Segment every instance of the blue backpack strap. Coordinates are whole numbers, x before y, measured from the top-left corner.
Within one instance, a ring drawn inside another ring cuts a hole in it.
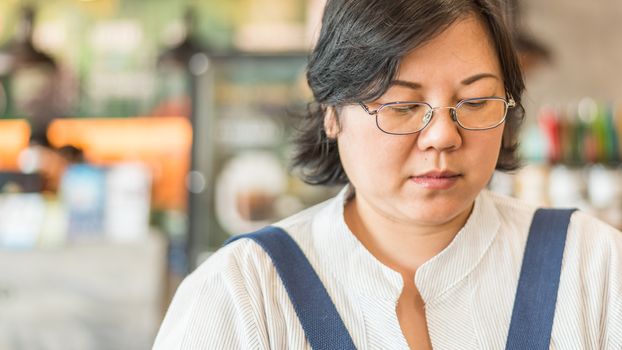
[[[523,259],[513,310],[506,346],[507,350],[531,349],[530,350],[549,349],[560,277],[562,259],[570,218],[575,209],[538,209],[535,213],[530,228]]]
[[[225,244],[243,238],[250,238],[262,247],[270,257],[281,279],[293,305],[308,341],[313,349],[356,349],[352,340],[345,326],[324,286],[302,251],[288,233],[278,227],[268,226],[256,232],[232,237]]]

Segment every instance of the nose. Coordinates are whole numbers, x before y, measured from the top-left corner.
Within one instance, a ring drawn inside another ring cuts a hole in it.
[[[460,147],[462,143],[462,137],[460,128],[454,120],[453,109],[450,107],[440,107],[432,110],[430,115],[426,117],[431,119],[426,127],[420,131],[417,141],[418,147],[422,150],[434,149],[438,151],[442,151],[456,149]]]

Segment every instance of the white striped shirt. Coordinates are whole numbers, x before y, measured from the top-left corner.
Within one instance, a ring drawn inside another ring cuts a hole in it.
[[[483,191],[476,200],[473,211],[466,224],[447,247],[417,270],[415,282],[424,301],[429,334],[434,349],[503,349],[506,342],[518,278],[529,227],[535,208],[514,199]],[[303,330],[283,285],[268,255],[253,240],[241,239],[222,248],[185,279],[175,295],[155,342],[154,349],[309,349]],[[344,189],[340,195],[275,224],[289,232],[304,252],[324,284],[358,349],[408,349],[396,315],[396,305],[402,286],[402,277],[372,256],[348,229],[342,217],[346,194]],[[576,212],[571,219],[564,255],[550,349],[622,349],[622,235],[615,229],[581,212]]]

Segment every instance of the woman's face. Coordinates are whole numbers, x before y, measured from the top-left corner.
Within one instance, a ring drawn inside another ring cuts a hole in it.
[[[370,116],[359,105],[350,105],[343,108],[339,115],[339,128],[330,114],[326,117],[327,134],[337,136],[341,162],[356,193],[356,201],[364,201],[365,205],[393,221],[426,225],[440,225],[448,223],[462,214],[467,215],[477,194],[483,189],[493,173],[498,158],[504,125],[489,130],[471,131],[462,129],[452,120],[448,109],[437,110],[428,126],[419,133],[401,136],[386,134],[377,128],[374,116]],[[424,101],[435,107],[453,106],[462,99],[493,96],[506,97],[498,57],[485,28],[476,17],[468,17],[453,24],[439,35],[404,57],[399,68],[396,81],[382,97],[367,104],[372,111],[384,103],[399,101]]]

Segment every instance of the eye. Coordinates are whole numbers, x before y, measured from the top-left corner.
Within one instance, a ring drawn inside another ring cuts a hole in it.
[[[466,101],[460,106],[463,107],[471,109],[476,109],[485,107],[488,102],[488,100],[468,100],[470,101]]]
[[[403,105],[391,105],[386,107],[387,111],[388,112],[395,115],[400,114],[407,114],[409,115],[414,113],[423,107],[422,105],[410,104],[405,104]]]
[[[393,107],[390,107],[392,111],[392,112],[399,113],[406,113],[412,110],[413,108],[414,107],[406,106],[397,106]]]

